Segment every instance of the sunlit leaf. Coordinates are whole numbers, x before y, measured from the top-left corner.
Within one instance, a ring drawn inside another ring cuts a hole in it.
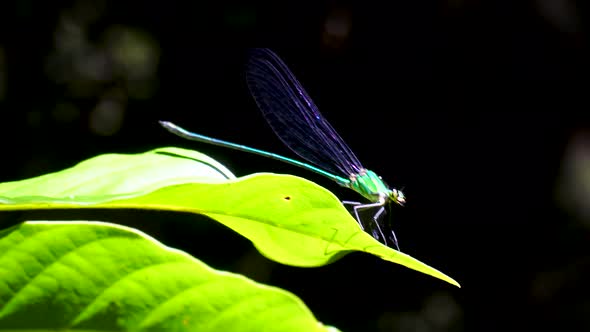
[[[183,252],[166,247],[147,235],[129,228],[105,223],[77,221],[63,222],[36,222],[26,222],[0,231],[0,330],[37,331],[73,330],[80,331],[324,331],[334,330],[320,324],[300,299],[286,291],[257,283],[240,275],[215,270]]]
[[[123,155],[111,154],[96,157],[67,170],[24,181],[0,184],[0,210],[56,208],[128,208],[153,209],[188,212],[206,215],[229,227],[249,239],[263,255],[280,263],[298,266],[313,267],[327,264],[352,251],[363,251],[459,286],[456,281],[437,270],[407,255],[383,245],[362,230],[337,197],[327,190],[308,180],[290,175],[262,173],[236,178],[223,167],[204,155],[180,149],[160,149],[136,155]]]

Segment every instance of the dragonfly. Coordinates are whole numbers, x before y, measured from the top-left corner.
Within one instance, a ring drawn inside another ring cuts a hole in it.
[[[246,82],[252,96],[270,127],[282,142],[296,154],[310,163],[304,162],[273,153],[191,132],[167,121],[159,121],[161,125],[171,133],[186,139],[233,149],[254,154],[287,163],[316,173],[336,182],[340,186],[351,189],[365,198],[369,202],[343,201],[350,209],[363,231],[369,231],[374,238],[387,246],[393,244],[399,252],[399,243],[391,225],[391,218],[385,223],[386,209],[393,203],[403,206],[407,200],[401,189],[390,188],[380,176],[363,166],[349,147],[322,115],[306,91],[278,55],[269,49],[259,48],[252,50],[246,65]],[[366,218],[366,212],[376,211],[371,218]]]

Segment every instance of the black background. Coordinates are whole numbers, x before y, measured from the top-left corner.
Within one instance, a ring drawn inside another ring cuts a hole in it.
[[[589,290],[586,281],[590,271],[588,216],[590,162],[588,99],[588,19],[585,2],[565,0],[511,1],[468,0],[383,2],[226,2],[134,1],[128,2],[81,0],[61,3],[23,1],[3,2],[0,6],[0,97],[2,157],[1,181],[11,181],[59,170],[100,153],[133,153],[171,145],[201,150],[229,167],[238,176],[259,172],[288,173],[306,177],[334,191],[339,197],[355,199],[355,194],[311,173],[271,160],[179,139],[160,128],[156,120],[170,120],[192,131],[292,156],[266,125],[245,85],[243,69],[248,47],[270,47],[290,66],[326,117],[356,153],[365,166],[379,173],[392,186],[405,188],[408,206],[394,211],[397,232],[403,251],[450,275],[462,284],[461,290],[443,282],[365,254],[353,253],[326,267],[305,269],[279,265],[260,256],[247,240],[211,221],[190,215],[131,211],[87,211],[73,216],[132,224],[171,246],[184,250],[216,268],[242,273],[258,281],[284,288],[302,298],[320,321],[347,331],[482,331],[533,329],[587,330],[590,326]],[[129,45],[139,45],[139,50],[119,51]],[[39,213],[38,218],[65,216]]]

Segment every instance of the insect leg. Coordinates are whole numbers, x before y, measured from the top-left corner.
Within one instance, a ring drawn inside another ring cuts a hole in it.
[[[374,222],[378,224],[378,221],[379,219],[385,211],[385,207],[383,206],[382,206],[373,217],[374,221]],[[391,231],[393,238],[393,243],[397,250],[401,252],[397,238],[393,229],[391,229]]]
[[[363,226],[359,215],[358,214],[356,207],[363,204],[359,203],[361,202],[349,201],[342,201],[342,204],[347,205],[352,205],[355,217],[361,228],[361,230],[365,231]]]
[[[384,210],[384,202],[375,202],[377,203],[364,204],[360,204],[356,205],[353,207],[357,220],[361,226],[361,227],[364,231],[361,220],[358,213],[359,210],[364,209],[362,210],[369,209],[375,207],[381,207],[380,211]],[[373,219],[374,222],[380,235],[386,245],[386,239],[377,220],[374,215]],[[376,216],[380,214],[384,212],[377,212]]]

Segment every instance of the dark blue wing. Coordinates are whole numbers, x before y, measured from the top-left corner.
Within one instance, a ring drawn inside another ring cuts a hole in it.
[[[246,76],[247,82],[251,93],[270,126],[281,141],[298,155],[313,164],[329,172],[348,178],[349,174],[357,174],[363,167],[351,150],[321,114],[316,106],[300,84],[281,59],[274,53],[267,49],[254,49],[248,62]]]

